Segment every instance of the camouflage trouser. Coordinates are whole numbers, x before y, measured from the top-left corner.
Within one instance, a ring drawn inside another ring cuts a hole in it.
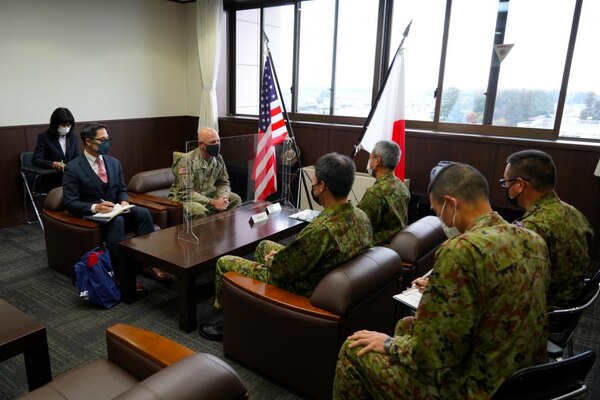
[[[339,354],[336,369],[333,393],[333,399],[434,399],[437,392],[434,387],[428,385],[422,381],[425,374],[411,369],[407,366],[395,363],[386,355],[371,351],[360,357],[356,355],[361,348],[361,346],[350,349],[348,346],[352,341],[347,340],[343,345]],[[409,321],[400,320],[396,326],[395,335],[403,335],[407,333],[406,329],[411,329]]]
[[[191,201],[189,202],[182,202],[185,212],[189,214],[193,215],[194,218],[202,218],[216,213],[221,212],[212,206],[208,205],[204,205],[198,202]],[[230,210],[239,207],[242,201],[240,197],[236,193],[231,192],[229,196],[229,204],[226,210]]]
[[[263,240],[258,245],[255,251],[254,257],[255,261],[251,261],[240,257],[232,256],[224,256],[219,258],[216,265],[215,280],[215,299],[214,306],[217,310],[222,308],[222,287],[223,275],[227,272],[233,271],[248,277],[268,283],[268,271],[265,265],[265,256],[273,250],[280,251],[284,246],[268,240]]]

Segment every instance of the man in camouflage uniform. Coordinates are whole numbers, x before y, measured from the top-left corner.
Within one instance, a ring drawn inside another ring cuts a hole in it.
[[[169,196],[171,200],[183,203],[185,212],[199,218],[223,211],[233,209],[241,205],[241,198],[231,191],[229,179],[224,160],[220,154],[220,141],[218,133],[213,128],[202,128],[198,133],[198,148],[188,153],[175,156],[172,168],[175,179],[171,187]],[[187,198],[186,177],[192,178],[190,198]],[[190,161],[186,167],[186,160]]]
[[[308,297],[325,274],[338,265],[358,255],[370,247],[372,240],[372,229],[368,218],[363,212],[348,202],[347,197],[354,181],[355,169],[354,163],[350,158],[332,152],[319,158],[315,164],[315,176],[312,187],[312,198],[324,207],[320,215],[301,231],[293,242],[286,247],[270,241],[262,241],[257,248],[254,261],[232,256],[224,256],[217,261],[215,280],[215,309],[221,309],[222,289],[222,279],[225,272],[234,271],[298,294]],[[222,340],[222,318],[213,318],[212,322],[203,324],[200,328],[200,335],[213,340]]]
[[[408,204],[411,194],[402,181],[395,177],[393,172],[400,160],[401,151],[398,145],[391,141],[382,140],[376,143],[370,155],[367,167],[368,172],[377,180],[372,187],[368,188],[357,207],[366,213],[370,220],[373,230],[373,245],[389,243],[395,234],[406,227]]]
[[[437,252],[435,264],[415,317],[406,317],[398,322],[394,338],[379,332],[359,331],[349,337],[340,350],[334,386],[334,399],[392,398],[397,399],[489,399],[507,377],[521,368],[545,362],[547,338],[546,290],[549,282],[549,261],[544,240],[535,233],[508,223],[491,209],[488,199],[489,191],[485,178],[473,167],[459,163],[443,168],[430,184],[428,190],[432,207],[442,222],[447,233],[456,228],[458,235],[447,240]]]
[[[588,241],[593,234],[593,229],[583,214],[572,206],[560,200],[554,190],[556,171],[554,163],[550,155],[538,150],[525,150],[509,155],[501,185],[507,189],[507,196],[512,203],[526,209],[522,218],[515,223],[539,234],[545,239],[551,262],[551,277],[547,300],[548,309],[568,308],[581,292],[584,283],[583,278],[590,261],[588,250]]]

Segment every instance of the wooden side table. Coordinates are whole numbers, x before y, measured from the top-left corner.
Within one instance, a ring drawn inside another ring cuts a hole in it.
[[[24,356],[28,386],[30,391],[40,387],[51,381],[52,377],[46,331],[45,327],[38,323],[30,317],[15,307],[3,300],[0,300],[0,362],[22,353]]]

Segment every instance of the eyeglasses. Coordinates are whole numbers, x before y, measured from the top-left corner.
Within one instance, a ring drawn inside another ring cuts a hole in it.
[[[105,144],[103,143],[109,142],[109,144],[112,140],[112,138],[97,138],[99,139],[93,138],[95,139],[91,139],[98,142],[101,144]]]
[[[518,180],[518,178],[515,178],[511,179],[499,179],[499,180],[501,187],[506,188],[508,188],[513,185],[509,185],[510,182],[513,182]]]
[[[520,179],[523,181],[527,182],[531,181],[530,180],[526,178],[518,177],[519,178],[505,179],[499,179],[500,185],[504,188],[509,188],[513,185],[509,185],[510,182],[514,182]]]

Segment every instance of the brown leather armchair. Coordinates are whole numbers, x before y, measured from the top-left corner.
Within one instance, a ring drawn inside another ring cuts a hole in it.
[[[73,265],[88,251],[103,244],[100,225],[94,222],[76,217],[64,210],[63,199],[63,190],[61,186],[51,190],[46,197],[42,211],[42,218],[45,227],[44,231],[48,265],[71,278]],[[156,231],[166,224],[166,207],[141,199],[130,197],[130,203],[148,208],[152,215]],[[134,237],[132,231],[128,237]]]
[[[167,211],[167,226],[170,227],[183,223],[183,209],[181,203],[170,200],[168,197],[171,185],[174,181],[174,177],[171,168],[164,168],[141,172],[133,176],[130,180],[127,187],[129,193],[131,197],[139,198],[159,204],[165,207]]]
[[[433,267],[435,260],[435,253],[439,247],[446,239],[445,235],[438,217],[433,216],[426,216],[414,222],[395,235],[388,246],[398,253],[402,259],[403,279],[405,285],[410,285],[414,279],[423,275]]]
[[[124,324],[116,324],[106,329],[107,351],[108,359],[98,360],[76,368],[56,378],[49,383],[20,398],[24,400],[106,400],[110,399],[129,400],[151,399],[158,400],[247,399],[249,394],[236,373],[228,364],[214,356],[195,352],[188,348],[152,332]]]
[[[318,284],[310,298],[303,297],[265,283],[231,272],[225,274],[223,286],[224,326],[224,355],[243,364],[260,373],[311,398],[331,398],[335,366],[340,346],[349,335],[360,329],[375,330],[392,334],[395,322],[394,315],[396,303],[392,296],[398,292],[402,271],[400,267],[401,260],[397,253],[385,247],[375,247],[330,271]]]

